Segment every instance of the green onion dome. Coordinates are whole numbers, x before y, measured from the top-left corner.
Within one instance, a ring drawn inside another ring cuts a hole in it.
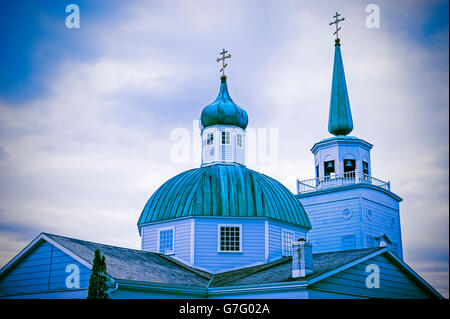
[[[234,103],[230,96],[228,92],[226,80],[226,76],[221,76],[221,82],[220,91],[218,96],[214,102],[204,108],[201,115],[201,122],[204,127],[220,124],[221,125],[233,125],[245,129],[248,123],[248,116],[246,111]]]
[[[184,217],[208,216],[221,217],[265,217],[302,226],[309,229],[311,225],[304,208],[291,192],[279,182],[274,179],[240,165],[215,164],[186,171],[172,178],[162,185],[150,198],[144,208],[138,221],[138,225],[154,222],[164,221]]]

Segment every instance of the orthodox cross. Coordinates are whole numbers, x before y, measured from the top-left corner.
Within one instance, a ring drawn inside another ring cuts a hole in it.
[[[222,61],[222,65],[223,65],[221,70],[219,71],[222,72],[223,77],[224,75],[224,70],[227,65],[225,62],[226,57],[227,58],[230,58],[231,56],[231,54],[225,55],[228,51],[227,52],[224,48],[223,51],[218,54],[221,54],[222,56],[221,58],[217,58],[216,60],[217,62]]]
[[[336,26],[336,30],[333,34],[333,35],[335,34],[336,36],[336,40],[340,39],[338,37],[338,32],[341,28],[342,27],[338,27],[338,23],[345,20],[345,18],[343,18],[339,19],[338,17],[342,15],[337,13],[339,12],[336,12],[336,15],[332,17],[336,20],[328,24],[331,25],[335,24]]]

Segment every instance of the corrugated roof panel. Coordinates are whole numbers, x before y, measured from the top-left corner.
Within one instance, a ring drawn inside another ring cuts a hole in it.
[[[172,178],[162,185],[151,197],[145,206],[137,225],[189,216],[267,217],[302,226],[308,228],[312,228],[309,220],[301,204],[287,188],[274,179],[240,165],[228,165],[216,164],[186,171]]]

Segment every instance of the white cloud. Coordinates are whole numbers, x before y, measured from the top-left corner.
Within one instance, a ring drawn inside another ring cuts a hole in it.
[[[248,110],[251,127],[279,128],[279,171],[269,173],[294,192],[295,178],[306,179],[314,176],[313,157],[309,150],[314,143],[328,136],[327,125],[334,48],[329,21],[331,16],[322,6],[329,6],[332,13],[335,4],[286,2],[281,4],[232,1],[228,3],[207,1],[201,2],[180,1],[174,2],[135,2],[124,8],[118,19],[108,24],[97,23],[85,24],[93,28],[88,41],[99,54],[87,59],[65,59],[41,77],[50,92],[16,107],[0,102],[0,169],[2,173],[0,223],[10,229],[0,230],[0,263],[6,262],[42,230],[89,240],[136,248],[140,247],[136,223],[146,200],[164,181],[193,165],[170,163],[170,130],[180,124],[191,130],[192,121],[217,93],[219,72],[214,60],[221,47],[230,48],[232,59],[228,68],[230,92],[235,102]],[[342,50],[355,128],[352,134],[373,143],[372,166],[375,177],[391,180],[393,190],[406,200],[400,204],[405,257],[417,265],[417,271],[439,285],[449,272],[434,272],[417,257],[418,251],[438,247],[442,256],[448,249],[448,67],[443,68],[438,63],[448,57],[448,48],[440,46],[443,34],[436,35],[435,47],[423,46],[397,29],[400,23],[392,19],[382,21],[379,31],[364,28],[365,4],[347,2],[340,5],[347,19],[342,30]],[[406,9],[382,2],[382,19],[392,16],[415,19],[416,6]],[[18,236],[17,226],[27,232]]]

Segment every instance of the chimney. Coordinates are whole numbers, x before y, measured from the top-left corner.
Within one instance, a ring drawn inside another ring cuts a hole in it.
[[[301,238],[296,242],[292,243],[293,247],[292,262],[292,278],[300,278],[313,273],[312,245],[306,242],[305,238]]]

